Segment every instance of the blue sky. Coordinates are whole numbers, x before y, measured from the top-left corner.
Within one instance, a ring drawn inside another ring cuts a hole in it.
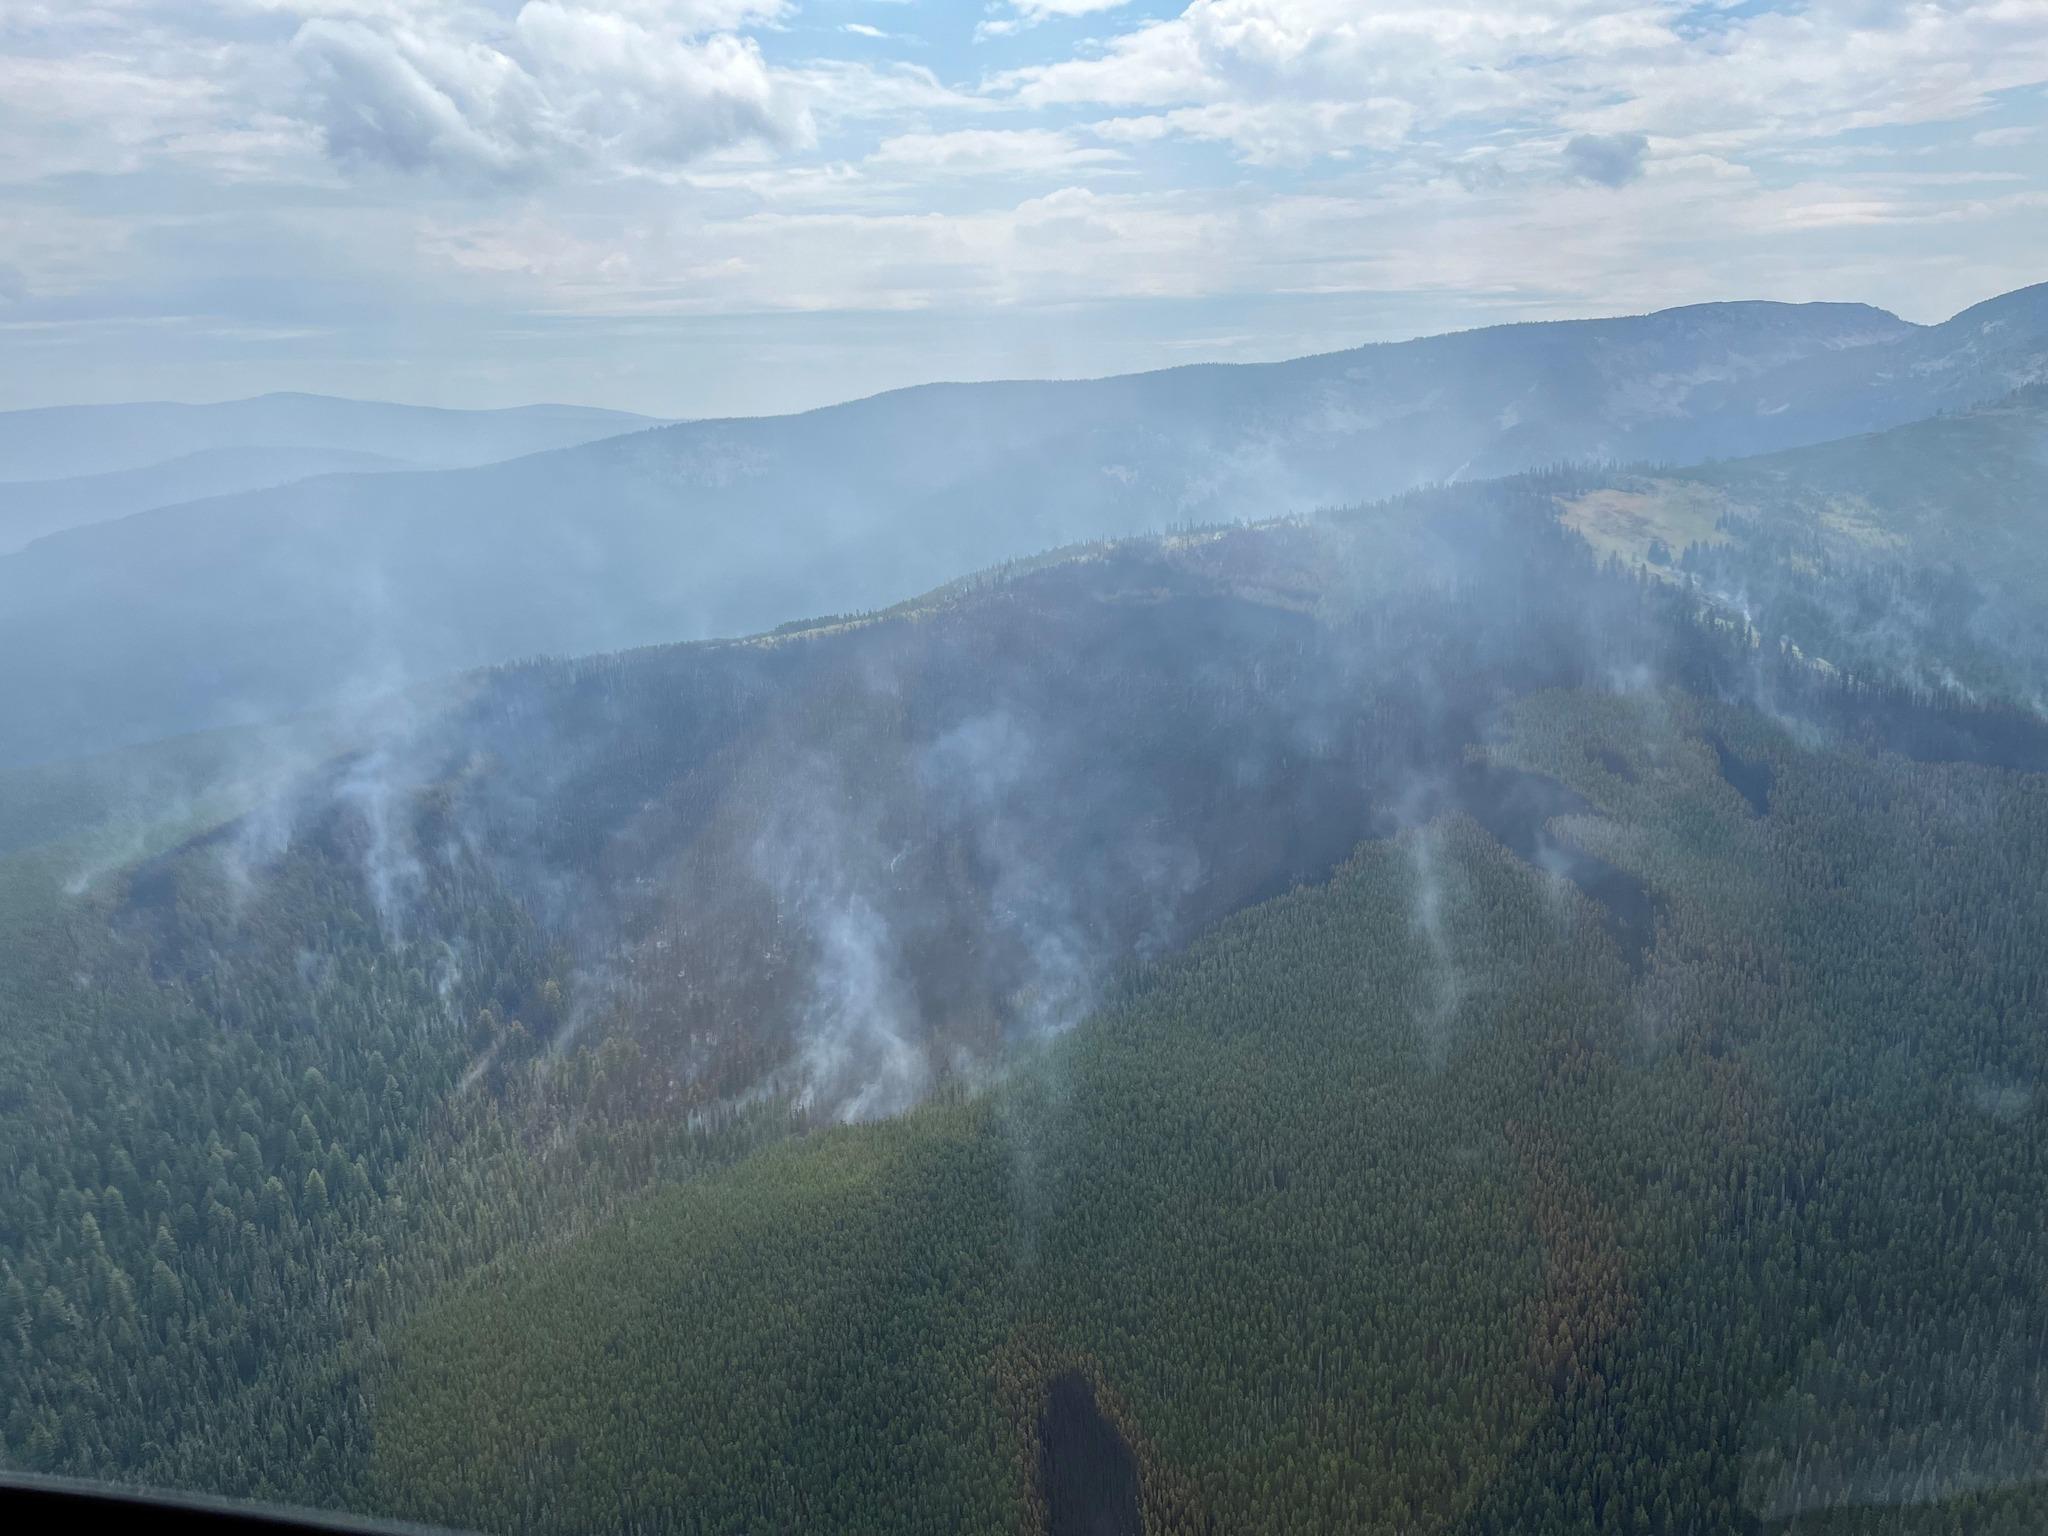
[[[1617,313],[1720,298],[1855,299],[1928,321],[2048,272],[2048,0],[1832,0],[1783,4],[1462,0],[356,0],[0,0],[0,406],[137,398],[213,399],[287,387],[457,405],[562,399],[683,415],[782,411],[932,378],[1093,374],[1207,359],[1256,360],[1512,319]]]

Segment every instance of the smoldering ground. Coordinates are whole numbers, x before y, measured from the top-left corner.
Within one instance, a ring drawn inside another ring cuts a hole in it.
[[[1641,884],[1548,828],[1584,803],[1472,763],[1504,702],[1541,687],[1702,690],[1841,734],[1858,708],[1941,749],[1938,700],[1911,717],[1829,693],[1830,681],[1721,622],[1710,596],[1604,569],[1555,520],[1554,487],[1534,482],[1429,492],[1332,518],[1101,547],[960,590],[924,610],[750,642],[677,647],[483,673],[454,704],[383,723],[368,744],[272,798],[215,839],[223,869],[247,901],[286,851],[324,836],[393,945],[423,943],[422,898],[453,880],[486,881],[552,939],[561,1001],[528,1020],[560,1050],[596,1031],[631,1033],[671,1079],[718,1098],[778,1083],[828,1118],[896,1114],[949,1078],[980,1072],[1018,1041],[1060,1032],[1088,1012],[1110,982],[1239,907],[1327,874],[1362,839],[1462,809],[1521,857],[1587,892],[1634,961],[1654,936],[1654,912]],[[1430,879],[1417,880],[1417,931],[1432,932]],[[1445,1007],[1464,984],[1446,963]]]

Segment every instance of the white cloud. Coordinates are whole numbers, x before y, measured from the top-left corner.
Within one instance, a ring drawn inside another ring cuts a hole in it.
[[[1008,0],[1008,14],[984,21],[977,29],[977,37],[1003,36],[1010,35],[1049,20],[1081,17],[1121,8],[1130,0]]]
[[[1731,26],[1718,45],[1702,49],[1680,42],[1619,62],[1607,78],[1613,99],[1581,110],[1572,125],[1595,130],[1637,130],[1703,145],[1752,146],[1962,118],[1985,107],[1996,93],[2048,80],[2048,0],[1941,0],[1908,6],[1873,6],[1857,0],[1821,0],[1796,11],[1764,12]]]
[[[343,167],[375,166],[485,184],[541,180],[564,172],[605,177],[657,173],[734,145],[801,146],[812,138],[802,90],[768,64],[747,28],[776,27],[791,13],[790,0],[539,0],[487,5],[464,0],[113,0],[70,6],[0,2],[0,179],[31,180],[69,173],[125,174],[173,164],[235,179],[306,180],[323,145]]]
[[[1193,0],[1179,15],[1138,25],[1096,50],[1011,71],[996,84],[1024,106],[1091,104],[1164,110],[1171,130],[1207,137],[1219,130],[1250,160],[1282,161],[1381,145],[1384,114],[1344,115],[1359,102],[1400,102],[1417,135],[1524,122],[1540,132],[1646,133],[1662,139],[1733,145],[1964,116],[2002,89],[2048,80],[2048,0],[1935,0],[1899,7],[1835,0],[1744,16],[1680,0],[1524,0],[1399,0],[1367,6],[1352,0]]]
[[[251,51],[230,41],[197,38],[141,18],[119,19],[101,7],[74,11],[14,12],[0,0],[0,183],[23,183],[79,174],[127,174],[165,158],[191,160],[232,175],[228,164],[250,147],[205,138],[231,130],[270,132],[276,126],[242,110],[236,83]]]
[[[1194,0],[1179,16],[1140,25],[1094,53],[1012,71],[998,83],[1022,103],[1040,107],[1071,103],[1163,109],[1174,132],[1227,139],[1248,159],[1283,163],[1356,148],[1386,148],[1390,129],[1434,128],[1463,117],[1554,114],[1571,106],[1574,93],[1555,62],[1597,53],[1609,58],[1648,46],[1660,37],[1658,0],[1620,8],[1590,6],[1578,0],[1538,0],[1510,7],[1493,0],[1468,0],[1363,6],[1348,0]]]
[[[331,152],[344,161],[382,162],[409,171],[436,166],[490,174],[511,175],[531,157],[544,99],[537,84],[508,56],[482,44],[463,44],[446,37],[379,29],[360,21],[316,19],[303,26],[292,47],[304,87],[301,99]]]
[[[1324,191],[1168,190],[1131,182],[1062,186],[1039,196],[956,212],[857,205],[827,186],[774,208],[717,220],[686,212],[625,227],[598,217],[571,231],[532,208],[513,219],[445,227],[439,258],[482,279],[512,283],[520,305],[555,315],[634,317],[1111,306],[1138,301],[1440,293],[1454,313],[1515,317],[1624,312],[1724,297],[1860,298],[1935,316],[1984,296],[2028,261],[2014,254],[2048,227],[2048,197],[2024,184],[1817,177],[1769,187],[1745,167],[1707,154],[1647,157],[1622,210],[1603,184],[1559,180],[1557,141],[1513,161],[1501,183],[1477,192],[1446,173],[1389,180],[1363,171]],[[903,174],[937,176],[909,164],[946,156],[923,146],[901,152]],[[1985,252],[1980,264],[1955,260],[1959,240]]]
[[[487,0],[215,0],[222,9],[284,15],[301,19],[344,18],[457,28],[475,34],[486,33],[509,12],[516,15],[519,4],[493,5]],[[653,28],[690,35],[737,30],[756,24],[781,22],[794,10],[791,0],[581,0],[588,8]]]
[[[847,122],[944,114],[975,116],[1000,110],[999,102],[949,86],[925,66],[894,61],[883,64],[841,59],[820,59],[778,70],[776,77],[801,99],[821,130]]]
[[[799,100],[771,73],[754,39],[719,28],[781,14],[774,0],[645,0],[602,8],[569,0],[527,0],[504,33],[486,37],[464,27],[317,18],[303,24],[291,46],[304,86],[294,97],[338,158],[410,171],[435,170],[460,176],[519,179],[565,171],[614,175],[661,172],[716,150],[751,142],[779,146],[807,142],[812,129]]]
[[[1342,158],[1360,149],[1392,150],[1405,142],[1414,116],[1411,106],[1396,97],[1382,97],[1348,101],[1221,101],[1148,115],[1107,119],[1092,126],[1095,134],[1108,140],[1146,142],[1177,135],[1191,139],[1230,144],[1246,162],[1267,165],[1297,164],[1323,155]]]
[[[1093,14],[1119,8],[1129,0],[1010,0],[1011,8],[1026,19],[1035,22],[1055,18],[1069,18]]]
[[[910,133],[884,139],[866,163],[891,170],[947,175],[1013,175],[1052,174],[1121,161],[1124,157],[1118,149],[1084,143],[1068,132],[1045,129],[965,129],[942,133]]]
[[[1101,52],[1017,70],[1006,79],[1028,103],[1083,102],[1151,106],[1234,100],[1278,100],[1304,91],[1318,100],[1401,87],[1413,97],[1444,94],[1444,82],[1526,53],[1572,47],[1578,6],[1543,0],[1511,9],[1477,0],[1444,0],[1444,4],[1361,6],[1349,0],[1194,0],[1179,16],[1147,23],[1114,39]]]
[[[914,44],[936,7],[720,0],[0,0],[0,310],[53,351],[86,328],[204,314],[213,334],[270,335],[390,313],[479,315],[474,337],[643,317],[848,312],[850,325],[917,310],[1117,306],[1209,336],[1391,301],[1430,318],[1600,311],[1738,294],[1869,298],[1928,314],[2040,276],[2048,177],[2024,152],[2040,139],[2041,98],[2017,88],[2048,80],[2048,0],[1781,0],[1776,9],[1656,0],[1190,0],[1161,20],[1102,5],[1003,5],[1030,66],[977,84],[881,57],[876,17]],[[919,354],[892,361],[897,381],[930,366]],[[448,369],[529,366],[447,356]],[[1092,13],[1081,28],[1020,24]]]

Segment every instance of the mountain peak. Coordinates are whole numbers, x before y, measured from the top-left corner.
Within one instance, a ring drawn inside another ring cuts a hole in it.
[[[1943,324],[1959,329],[1980,328],[1988,324],[2023,321],[2037,328],[2048,328],[2048,282],[2041,282],[2010,291],[1983,301],[1960,312]]]

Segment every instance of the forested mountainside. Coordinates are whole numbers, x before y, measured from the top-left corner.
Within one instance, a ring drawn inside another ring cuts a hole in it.
[[[186,836],[110,868],[91,839],[18,836],[0,874],[0,1456],[12,1467],[359,1507],[492,1530],[1372,1530],[1469,1531],[2039,1530],[2048,1475],[2044,1414],[2040,973],[2048,731],[2031,712],[1815,666],[1700,585],[1598,557],[1559,517],[1605,481],[1571,472],[1410,495],[1354,514],[1078,548],[956,583],[912,604],[726,641],[500,668],[403,714],[233,819],[196,794]],[[227,738],[186,746],[164,772],[211,780]]]
[[[1674,580],[1688,581],[1774,642],[1790,642],[1821,663],[1928,687],[2033,702],[2048,694],[2048,385],[2034,385],[1975,408],[1848,440],[1710,466],[1611,476],[1596,490],[1563,498],[1563,516],[1599,549]]]
[[[1658,1532],[1806,1530],[1832,1510],[1854,1531],[2037,1531],[2048,1514],[2038,1293],[2048,1248],[2033,1214],[2047,1195],[2033,947],[2041,940],[2039,779],[1799,747],[1754,715],[1671,698],[1547,694],[1513,711],[1503,758],[1557,775],[1589,802],[1569,826],[1655,893],[1658,939],[1635,970],[1596,904],[1456,814],[1362,850],[1333,877],[1234,918],[985,1096],[810,1140],[637,1201],[588,1239],[492,1269],[405,1329],[374,1425],[377,1486],[395,1509],[506,1530],[651,1529]],[[1759,814],[1717,769],[1716,743],[1769,776],[1769,809]]]
[[[2028,288],[1927,328],[1857,305],[1714,304],[1622,319],[1501,327],[1264,366],[1189,368],[1101,381],[930,386],[787,418],[689,423],[499,465],[447,473],[334,476],[178,506],[53,536],[0,560],[0,763],[48,761],[194,729],[260,721],[482,663],[748,632],[811,614],[886,606],[967,571],[1057,546],[1206,521],[1302,512],[1565,461],[1699,461],[1869,430],[2002,396],[2041,375],[2048,350],[2048,288]]]
[[[1623,560],[1645,574],[1691,586],[1695,594],[1774,643],[1791,643],[1818,664],[1862,676],[2032,703],[2044,694],[2048,587],[2040,523],[2048,492],[2048,386],[2031,386],[1984,405],[1838,443],[1688,468],[1587,468],[1563,479],[1538,474],[1512,491],[1533,516],[1558,516],[1602,557]],[[235,809],[243,801],[222,791],[274,786],[374,727],[439,707],[447,690],[438,684],[427,703],[406,695],[377,706],[311,712],[260,731],[216,731],[97,757],[0,772],[0,853],[90,822],[162,821],[164,805]],[[102,828],[103,857],[117,857],[140,834]],[[536,647],[548,615],[537,613],[527,634]]]

